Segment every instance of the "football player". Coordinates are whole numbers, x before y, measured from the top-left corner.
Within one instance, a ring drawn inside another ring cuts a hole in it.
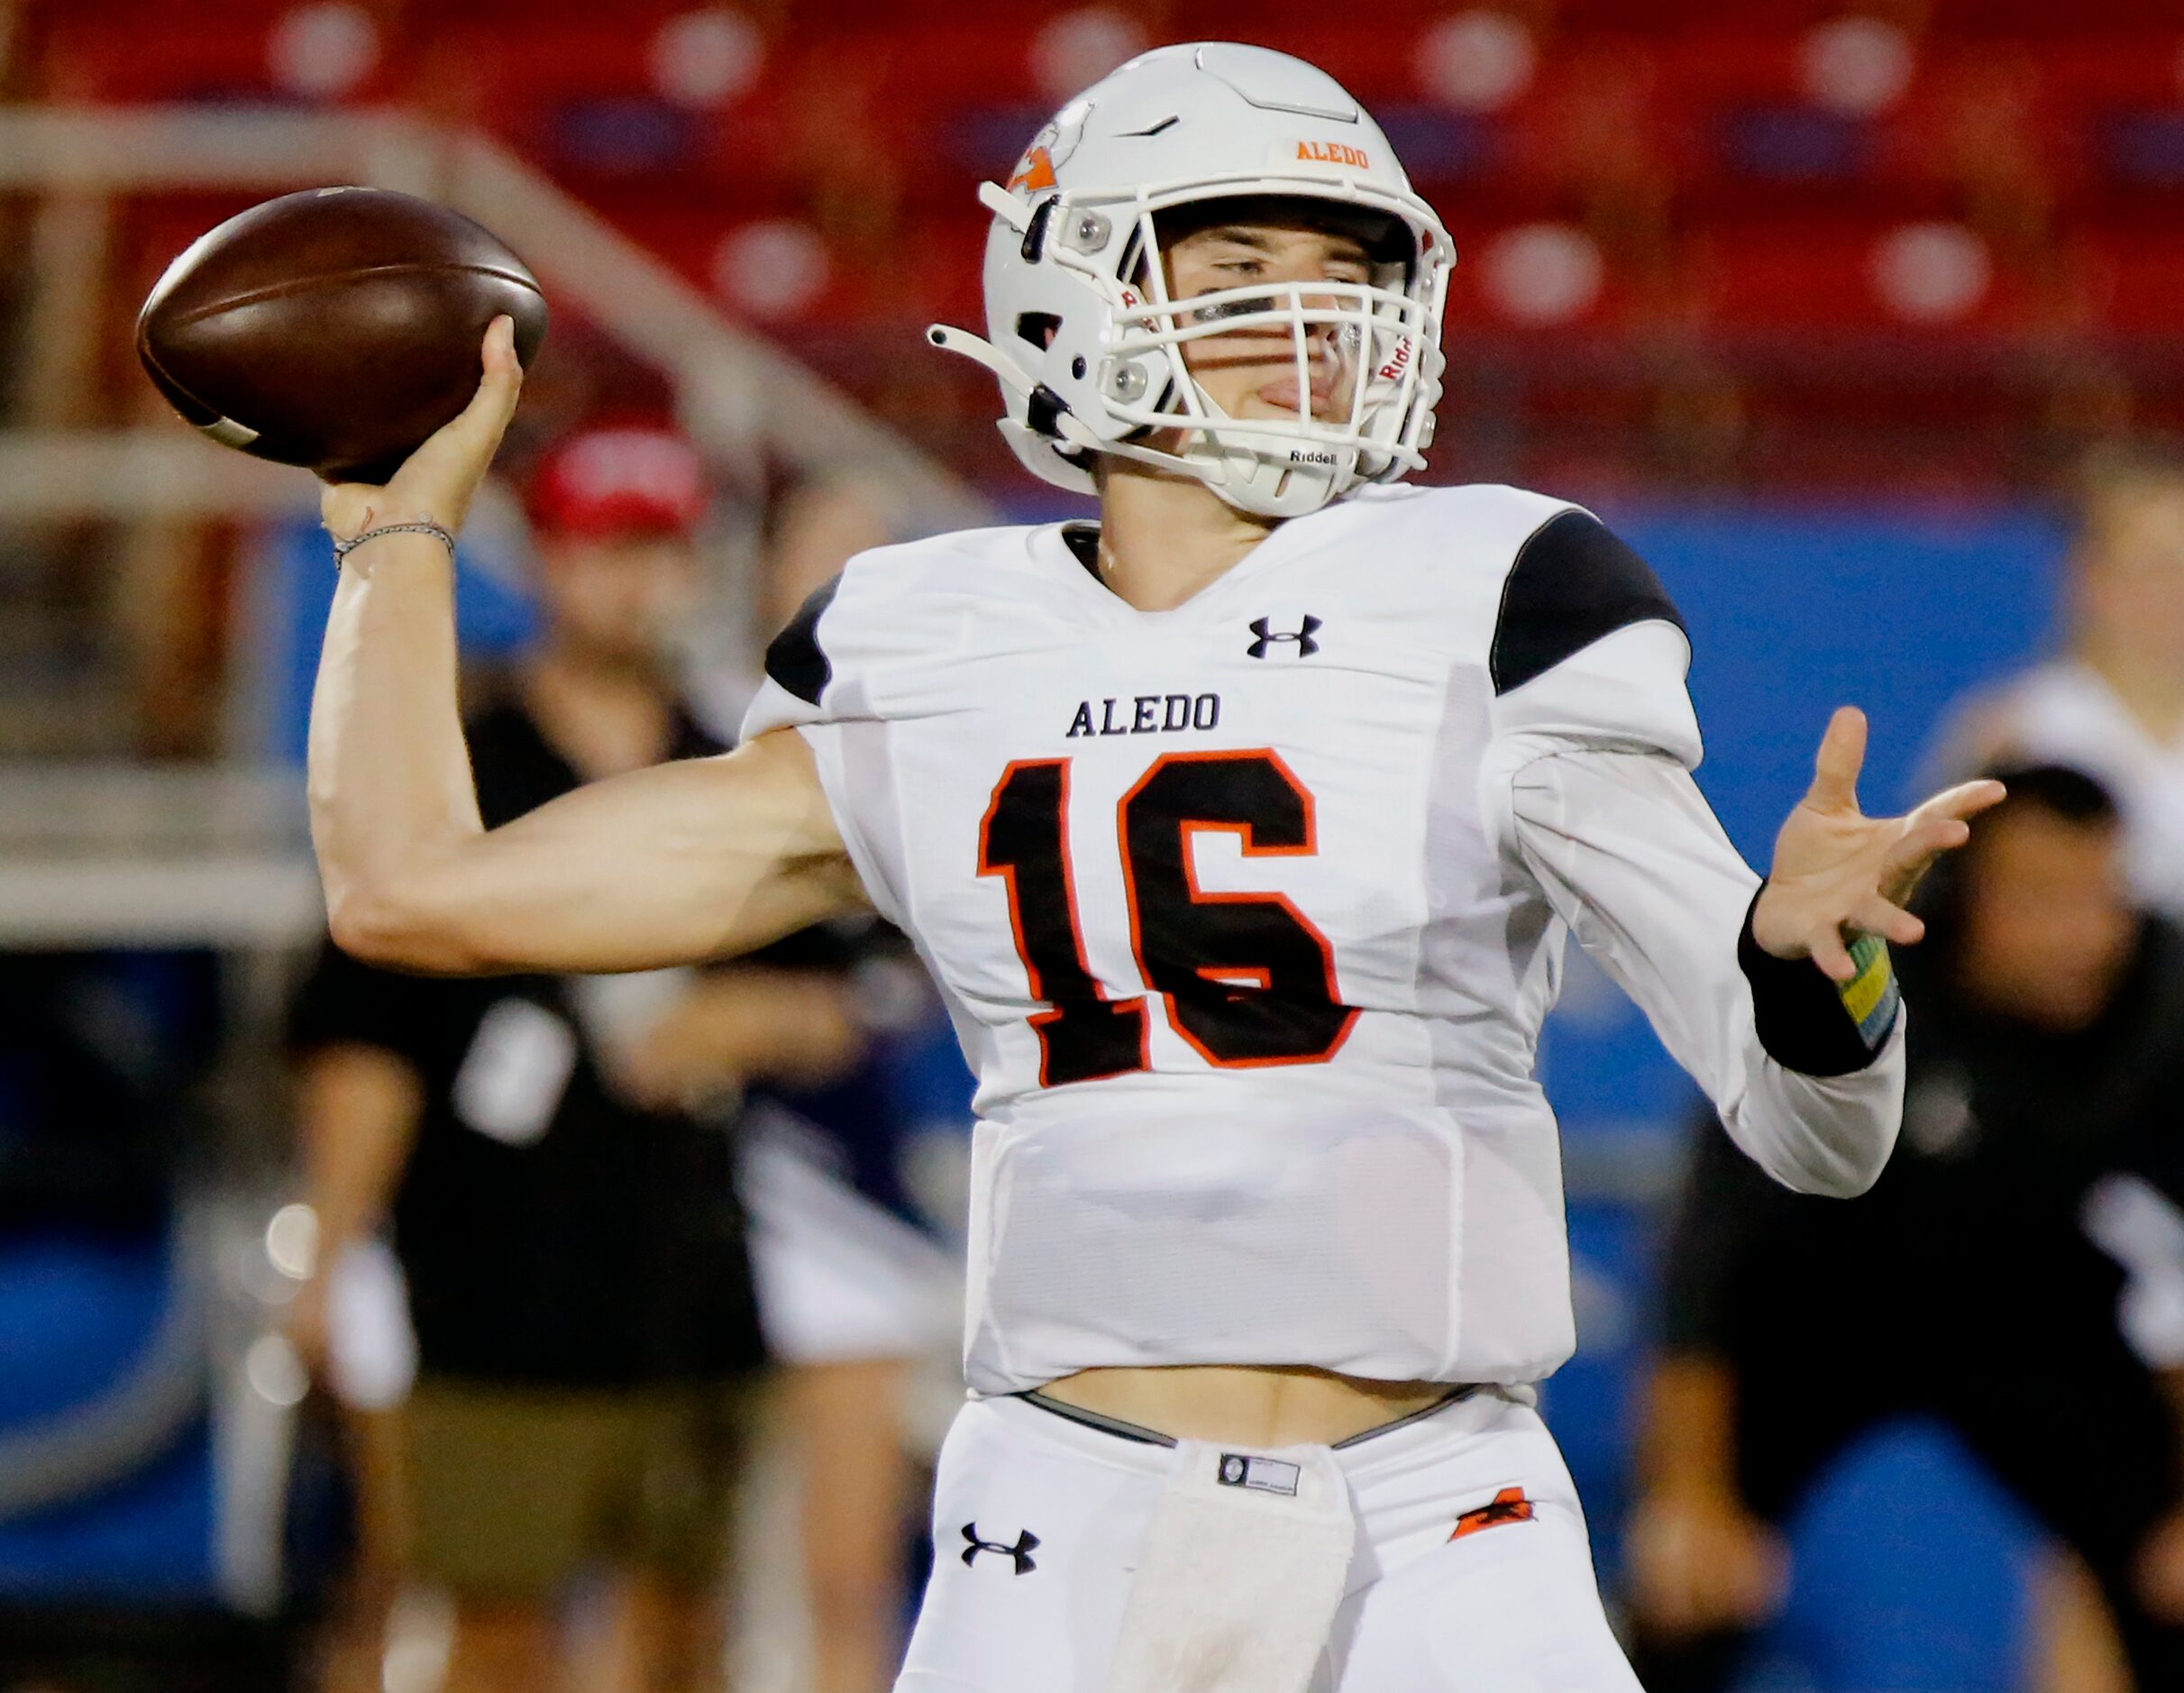
[[[729,954],[868,901],[918,940],[980,1077],[965,1336],[969,1388],[936,1482],[934,1573],[898,1687],[904,1693],[1627,1689],[1635,1684],[1601,1612],[1578,1503],[1532,1394],[1574,1347],[1556,1127],[1531,1068],[1571,933],[1641,1004],[1744,1152],[1792,1188],[1849,1195],[1876,1178],[1899,1121],[1903,1025],[1886,947],[1920,936],[1903,898],[1999,789],[1977,782],[1887,819],[1858,810],[1863,719],[1838,712],[1764,883],[1741,862],[1698,792],[1684,629],[1648,567],[1583,508],[1509,487],[1403,488],[1430,440],[1450,241],[1358,104],[1317,69],[1265,49],[1202,43],[1147,53],[1065,106],[986,202],[988,336],[931,332],[1000,379],[1010,444],[1037,475],[1099,497],[1100,522],[982,530],[862,554],[775,640],[740,751],[596,784],[496,831],[480,830],[455,709],[448,554],[518,386],[506,324],[489,334],[479,399],[382,487],[331,490],[324,511],[347,560],[326,638],[310,747],[315,838],[335,935],[364,956],[425,972],[633,970]]]

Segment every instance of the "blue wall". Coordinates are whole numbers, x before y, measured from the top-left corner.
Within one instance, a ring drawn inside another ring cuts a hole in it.
[[[1911,780],[1943,709],[1967,689],[2006,673],[2042,651],[2051,637],[2064,535],[2051,517],[2031,509],[1959,512],[1641,507],[1601,513],[1652,563],[1686,618],[1695,650],[1690,682],[1707,748],[1699,781],[1741,851],[1764,870],[1777,828],[1809,782],[1812,755],[1832,709],[1847,702],[1865,709],[1872,729],[1861,797],[1868,811],[1895,810],[1916,800]],[[2018,1685],[2026,1622],[2024,1579],[2038,1544],[2032,1524],[1939,1428],[1913,1423],[1887,1430],[1846,1456],[1792,1524],[1795,1591],[1752,1670],[1752,1691],[1969,1693]],[[1631,1395],[1644,1353],[1654,1220],[1641,1208],[1599,1196],[1571,1204],[1571,1241],[1579,1289],[1580,1356],[1549,1386],[1547,1407],[1599,1530],[1604,1569],[1614,1569],[1631,1430]],[[1615,1144],[1668,1154],[1700,1102],[1626,1000],[1579,964],[1544,1044],[1541,1066],[1574,1158]]]
[[[1869,810],[1903,804],[1913,764],[1943,706],[1968,687],[2007,670],[2043,647],[2053,627],[2062,534],[2050,518],[2032,510],[1956,512],[1636,508],[1606,517],[1654,564],[1686,617],[1695,649],[1691,682],[1708,749],[1701,780],[1736,843],[1760,865],[1779,819],[1802,792],[1827,713],[1840,702],[1864,707],[1873,728],[1863,794]]]

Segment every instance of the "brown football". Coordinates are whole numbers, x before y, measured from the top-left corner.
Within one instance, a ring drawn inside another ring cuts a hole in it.
[[[467,405],[481,376],[480,340],[494,316],[511,315],[518,359],[527,367],[545,336],[547,308],[535,278],[515,254],[479,224],[434,203],[389,190],[344,186],[294,193],[262,203],[209,231],[171,261],[137,317],[138,354],[153,382],[184,418],[220,442],[268,460],[308,467],[328,480],[384,481],[408,453]]]

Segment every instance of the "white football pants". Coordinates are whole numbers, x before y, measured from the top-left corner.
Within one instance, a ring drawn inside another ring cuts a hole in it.
[[[1566,1465],[1543,1423],[1521,1397],[1483,1387],[1451,1404],[1333,1449],[1354,1500],[1357,1536],[1343,1597],[1310,1693],[1638,1693],[1639,1685],[1605,1622],[1581,1512]],[[940,1456],[935,1492],[934,1569],[895,1693],[1103,1693],[1131,1580],[1155,1507],[1178,1460],[1178,1450],[1086,1424],[1017,1397],[971,1403],[955,1420]]]

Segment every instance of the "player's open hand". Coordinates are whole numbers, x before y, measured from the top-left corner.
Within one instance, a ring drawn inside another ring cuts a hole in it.
[[[328,1265],[323,1258],[310,1277],[298,1286],[283,1318],[283,1329],[303,1363],[315,1380],[324,1381],[331,1351],[331,1324],[329,1310]]]
[[[322,517],[328,531],[338,537],[355,535],[375,524],[430,520],[452,532],[459,530],[517,404],[524,375],[515,350],[513,319],[502,315],[489,325],[482,346],[483,373],[477,391],[463,411],[431,435],[405,461],[384,488],[352,482],[328,488],[322,496]]]
[[[615,1078],[631,1098],[653,1109],[690,1111],[749,1081],[772,1081],[800,1088],[819,1087],[837,1080],[863,1057],[867,1044],[845,984],[819,973],[747,965],[708,974],[614,1057]]]
[[[1843,984],[1857,975],[1847,941],[1858,932],[1872,933],[1894,944],[1914,944],[1923,937],[1925,926],[1904,906],[1921,877],[1938,856],[1969,838],[1969,818],[2000,801],[2005,792],[1998,781],[1979,780],[1946,789],[1903,817],[1869,819],[1860,812],[1856,787],[1867,744],[1867,718],[1854,707],[1835,711],[1819,749],[1812,787],[1788,817],[1777,838],[1770,877],[1752,913],[1753,937],[1767,952],[1785,959],[1809,956],[1829,978]]]
[[[1748,1511],[1727,1489],[1651,1488],[1638,1501],[1626,1533],[1626,1559],[1638,1620],[1648,1634],[1672,1640],[1761,1623],[1779,1608],[1788,1586],[1789,1557],[1779,1534]]]

